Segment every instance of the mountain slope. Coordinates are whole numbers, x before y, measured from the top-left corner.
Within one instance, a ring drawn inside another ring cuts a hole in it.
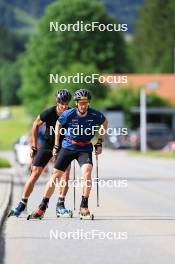
[[[0,22],[4,23],[9,29],[14,30],[28,26],[32,27],[35,21],[43,15],[45,8],[51,3],[55,0],[39,0],[35,1],[27,0],[0,0]],[[98,0],[104,2],[106,8],[109,13],[118,19],[120,23],[127,23],[129,28],[129,32],[133,32],[136,19],[140,8],[143,4],[145,0]],[[25,28],[23,30],[25,33]]]

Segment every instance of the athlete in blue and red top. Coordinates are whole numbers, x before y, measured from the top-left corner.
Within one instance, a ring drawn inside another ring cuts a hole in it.
[[[43,201],[47,200],[47,202],[53,193],[55,188],[54,184],[51,184],[61,177],[72,161],[75,159],[77,160],[81,168],[84,181],[84,184],[82,192],[82,198],[80,206],[80,215],[90,215],[90,212],[88,208],[88,200],[92,185],[91,176],[93,166],[92,159],[92,155],[93,147],[91,141],[95,134],[95,131],[98,131],[98,139],[96,144],[94,145],[95,149],[95,154],[98,155],[102,153],[102,144],[104,137],[105,131],[107,128],[107,121],[103,114],[98,111],[89,107],[91,98],[91,95],[89,91],[85,89],[80,89],[75,92],[74,99],[76,103],[76,107],[72,109],[66,110],[58,119],[56,123],[55,132],[55,143],[53,151],[53,155],[57,158],[55,164],[53,173],[50,180],[47,185],[45,189],[44,196],[42,202],[39,207],[40,211],[42,210],[44,214],[48,204],[44,204]],[[57,156],[59,148],[60,148],[59,143],[60,135],[64,133],[65,136],[62,143],[62,147],[60,151],[58,156]]]
[[[90,108],[86,109],[86,114],[87,115],[83,116],[76,106],[75,108],[68,110],[67,110],[58,118],[58,122],[63,126],[66,128],[61,130],[61,132],[63,132],[65,136],[62,145],[63,148],[83,152],[88,151],[86,152],[91,152],[93,151],[93,147],[90,141],[94,137],[95,133],[95,131],[98,131],[98,126],[102,125],[104,123],[105,119],[104,115],[94,109]],[[85,106],[89,105],[87,104],[89,103],[83,101],[78,103],[79,106],[79,104]]]

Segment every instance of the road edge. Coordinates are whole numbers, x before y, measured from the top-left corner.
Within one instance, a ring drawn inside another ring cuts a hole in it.
[[[8,183],[7,184],[7,189],[5,199],[2,206],[0,208],[0,233],[3,226],[5,219],[6,219],[10,204],[12,200],[13,190],[13,175],[9,169],[9,174],[7,170],[6,172],[7,173],[6,175]],[[0,171],[1,173],[1,169]]]

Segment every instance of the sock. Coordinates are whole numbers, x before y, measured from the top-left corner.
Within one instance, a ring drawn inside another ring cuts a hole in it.
[[[44,197],[40,205],[39,204],[39,209],[43,210],[44,211],[47,209],[49,201],[49,198],[45,197]]]
[[[57,204],[57,206],[64,206],[65,198],[66,197],[59,196]]]
[[[81,202],[80,207],[84,208],[88,208],[88,197],[82,196],[82,198]]]
[[[25,202],[21,200],[18,205],[17,208],[20,212],[24,211],[26,207],[26,203],[23,203]]]
[[[29,198],[22,198],[21,201],[23,203],[26,205],[27,205],[28,199]]]

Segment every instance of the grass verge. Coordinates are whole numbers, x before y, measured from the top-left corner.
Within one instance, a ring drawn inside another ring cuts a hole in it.
[[[134,150],[128,151],[128,154],[131,156],[140,156],[160,158],[173,159],[175,159],[175,152],[170,152],[154,151],[148,151],[145,153],[144,154],[138,151],[134,151],[132,151]]]
[[[5,158],[0,158],[0,168],[10,168],[11,166],[11,165],[8,160],[4,159]]]
[[[0,120],[0,148],[1,150],[5,150],[12,149],[14,143],[16,142],[17,138],[28,133],[31,128],[31,121],[29,117],[26,114],[23,107],[21,106],[11,106],[13,107],[9,107],[11,111],[12,115],[11,118],[4,120]]]

